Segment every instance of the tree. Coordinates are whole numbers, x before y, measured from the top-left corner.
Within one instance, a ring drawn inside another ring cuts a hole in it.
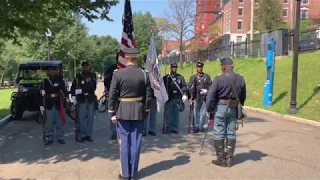
[[[168,27],[170,35],[177,40],[179,40],[180,60],[180,68],[183,69],[183,53],[182,53],[184,48],[183,41],[191,36],[193,31],[192,30],[194,18],[195,1],[193,0],[169,0],[169,5],[170,11],[166,13],[166,26]]]
[[[312,20],[306,19],[300,21],[300,39],[315,38],[317,34],[315,29],[316,27],[315,28],[315,24]]]
[[[118,0],[97,0],[95,1],[83,0],[19,0],[12,0],[8,1],[3,1],[0,5],[0,37],[7,38],[14,38],[18,36],[18,34],[25,34],[31,30],[39,30],[44,31],[52,22],[52,20],[65,21],[71,22],[72,13],[80,14],[81,15],[90,21],[100,18],[101,19],[105,19],[109,21],[113,21],[108,16],[111,7],[116,5],[118,2]],[[19,33],[17,31],[18,28]]]
[[[213,24],[209,27],[209,35],[212,36],[221,36],[223,32],[223,28],[222,24],[215,23]]]
[[[281,5],[279,0],[262,0],[259,2],[259,6],[260,7],[255,10],[255,18],[256,16],[255,23],[255,29],[261,32],[266,31],[273,30],[285,27],[286,25],[283,23],[282,18],[282,5]]]

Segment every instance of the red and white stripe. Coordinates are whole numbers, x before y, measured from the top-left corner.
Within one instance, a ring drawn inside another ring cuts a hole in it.
[[[127,34],[124,32],[123,31],[122,36],[121,43],[120,52],[118,60],[118,64],[117,65],[119,69],[122,68],[126,67],[125,60],[125,53],[123,52],[124,48],[135,48],[136,46],[135,38],[134,36],[134,32],[132,32],[132,38],[128,38]]]

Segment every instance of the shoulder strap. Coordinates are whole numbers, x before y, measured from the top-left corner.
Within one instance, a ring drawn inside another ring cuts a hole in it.
[[[183,94],[183,93],[180,87],[179,86],[172,77],[170,73],[169,75],[170,77],[176,86],[179,90],[181,94],[182,96]]]
[[[235,89],[234,83],[233,82],[229,74],[227,72],[226,75],[229,79],[231,83],[233,91],[234,91],[235,95],[237,100],[239,100],[237,93]],[[237,79],[237,75],[236,73],[236,77]]]

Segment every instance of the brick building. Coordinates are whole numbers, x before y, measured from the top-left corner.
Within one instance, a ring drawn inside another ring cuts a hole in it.
[[[251,10],[251,0],[229,0],[218,10],[220,11],[210,25],[219,24],[222,28],[222,44],[225,45],[232,41],[236,43],[244,41],[250,37],[250,32]],[[301,0],[301,19],[320,19],[320,0]],[[295,18],[295,0],[279,0],[281,3],[283,8],[282,10],[283,22],[288,23],[292,27],[294,26]],[[259,0],[254,0],[254,6],[256,9],[259,5]]]
[[[180,42],[175,40],[163,40],[162,43],[162,57],[164,57],[168,56],[169,53],[174,50],[179,49],[179,46]]]
[[[210,25],[213,21],[215,18],[215,14],[217,9],[219,9],[220,3],[221,0],[197,0],[196,3],[196,10],[194,32],[194,38],[198,41],[196,42],[201,44],[205,43],[208,43],[208,35],[210,27]]]

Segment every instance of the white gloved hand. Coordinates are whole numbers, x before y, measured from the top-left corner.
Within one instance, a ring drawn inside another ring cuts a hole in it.
[[[157,112],[160,112],[160,109],[161,105],[159,101],[157,101]]]
[[[74,96],[72,96],[71,101],[74,105],[77,103],[76,97]]]
[[[201,89],[200,94],[204,95],[205,93],[206,95],[208,90],[206,89]]]
[[[40,110],[43,115],[45,111],[45,110],[43,106],[40,106]]]
[[[209,112],[206,112],[207,117],[211,117],[210,116]]]
[[[76,89],[75,92],[76,95],[82,94],[82,89]]]
[[[45,90],[41,90],[42,97],[43,96],[45,96],[46,92],[45,94]]]
[[[116,116],[112,116],[111,119],[112,122],[115,123],[117,122],[117,120]]]
[[[184,102],[189,98],[185,95],[183,95],[182,100]]]

